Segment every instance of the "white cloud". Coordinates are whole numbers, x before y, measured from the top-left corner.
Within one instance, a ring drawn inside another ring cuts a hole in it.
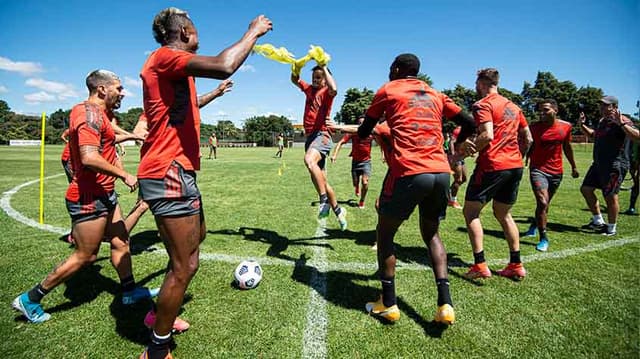
[[[44,102],[51,102],[56,101],[56,97],[46,92],[42,91],[39,92],[30,94],[24,96],[25,101],[29,104],[38,104]]]
[[[142,88],[142,80],[140,79],[136,79],[125,76],[124,80],[124,84],[128,86],[134,86],[132,87]]]
[[[25,84],[28,86],[34,87],[47,92],[50,93],[56,94],[59,100],[63,100],[69,98],[74,98],[79,96],[75,90],[73,85],[50,81],[39,78],[31,78],[26,80]]]
[[[250,72],[255,73],[256,71],[255,67],[251,65],[245,64],[243,64],[239,69],[240,72]]]
[[[125,97],[134,98],[137,96],[132,92],[125,88],[126,89],[123,89],[122,93]]]
[[[228,116],[228,113],[222,110],[218,110],[220,111],[217,111],[215,115],[218,116],[222,117],[227,116]]]
[[[44,71],[41,64],[32,62],[27,62],[13,61],[9,59],[4,57],[0,57],[0,69],[12,72],[17,72],[21,74],[26,76],[30,75]]]
[[[2,85],[0,85],[0,93],[7,93],[10,91],[7,89],[8,88]]]

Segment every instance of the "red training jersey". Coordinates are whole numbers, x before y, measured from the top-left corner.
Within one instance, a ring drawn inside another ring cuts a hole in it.
[[[570,143],[572,136],[571,137],[572,124],[561,120],[557,120],[550,124],[542,122],[533,123],[530,128],[533,139],[533,146],[530,153],[530,167],[534,168],[549,174],[563,174],[563,162],[562,155],[564,143]]]
[[[303,120],[303,125],[306,136],[318,131],[327,131],[326,122],[327,118],[329,118],[334,97],[331,95],[327,86],[317,89],[302,80],[298,80],[298,85],[301,90],[305,94],[306,98]]]
[[[73,107],[70,114],[69,146],[70,150],[72,167],[74,175],[66,193],[66,199],[73,202],[80,202],[82,196],[89,196],[93,197],[104,196],[113,191],[116,177],[96,172],[82,164],[80,156],[80,147],[85,145],[98,147],[99,154],[109,163],[115,165],[116,159],[115,141],[116,137],[108,115],[104,109],[97,105],[89,102],[84,102]]]
[[[371,159],[371,149],[373,137],[371,135],[364,139],[362,139],[356,134],[345,134],[341,140],[345,143],[351,140],[352,144],[351,155],[353,161],[360,162],[367,161]]]
[[[393,152],[390,157],[389,164],[393,176],[400,177],[423,173],[450,173],[450,168],[443,147],[444,139],[442,131],[442,117],[452,118],[462,110],[449,97],[437,91],[421,80],[414,78],[407,78],[388,82],[378,90],[366,114],[368,117],[380,119],[384,114],[391,132]]]
[[[374,138],[377,143],[381,147],[385,161],[388,163],[392,152],[391,133],[390,129],[385,120],[384,122],[377,124],[374,130]]]
[[[61,155],[61,161],[65,161],[65,162],[69,160],[71,155],[70,156],[70,152],[69,143],[67,142],[64,147],[63,151]]]
[[[487,122],[493,122],[493,140],[484,148],[480,152],[476,161],[479,169],[485,172],[518,168],[523,168],[522,155],[520,152],[518,141],[518,133],[519,129],[529,126],[520,108],[504,97],[496,93],[493,93],[474,103],[472,108],[475,121],[478,126]]]
[[[167,47],[161,47],[152,53],[144,64],[140,75],[143,82],[143,94],[144,114],[148,122],[148,134],[141,148],[141,159],[138,169],[138,178],[164,178],[171,163],[175,160],[186,170],[200,170],[199,150],[200,136],[200,116],[194,78],[186,74],[186,66],[194,54],[186,51],[172,49]]]

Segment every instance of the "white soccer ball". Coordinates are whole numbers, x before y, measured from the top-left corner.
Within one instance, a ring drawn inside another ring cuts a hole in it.
[[[236,268],[234,272],[235,281],[241,289],[252,289],[258,286],[262,278],[262,269],[258,262],[251,260],[245,260],[240,263]]]

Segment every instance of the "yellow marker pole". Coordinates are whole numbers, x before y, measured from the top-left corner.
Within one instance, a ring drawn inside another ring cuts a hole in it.
[[[46,120],[46,116],[45,112],[42,113],[41,134],[41,138],[40,161],[40,180],[39,203],[39,223],[42,224],[44,223],[44,171],[45,136]]]

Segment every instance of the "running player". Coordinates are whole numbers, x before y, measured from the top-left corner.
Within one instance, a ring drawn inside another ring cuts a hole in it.
[[[120,178],[133,192],[139,184],[134,176],[115,166],[115,143],[136,138],[135,136],[120,136],[115,134],[110,122],[109,114],[111,110],[119,108],[123,95],[123,87],[120,80],[114,73],[103,70],[95,70],[88,75],[86,82],[89,92],[88,100],[73,107],[70,116],[69,144],[74,175],[66,194],[66,206],[72,220],[72,233],[76,243],[73,253],[49,273],[45,279],[30,290],[23,293],[13,301],[13,307],[22,313],[31,323],[40,323],[50,319],[50,315],[43,310],[40,303],[44,296],[60,284],[67,280],[82,268],[96,261],[101,241],[106,237],[111,246],[111,261],[116,270],[121,282],[123,304],[130,304],[155,296],[159,289],[150,290],[136,285],[132,271],[128,235],[114,189],[116,179]]]
[[[414,54],[401,54],[390,64],[389,81],[378,90],[357,133],[362,138],[369,136],[380,118],[384,116],[391,132],[393,150],[389,159],[389,169],[380,198],[378,221],[376,233],[378,266],[382,289],[382,294],[378,301],[366,303],[365,307],[368,313],[392,321],[399,321],[400,313],[396,303],[395,282],[396,257],[394,251],[394,237],[400,225],[409,218],[415,207],[419,206],[420,228],[422,238],[428,249],[434,273],[438,294],[435,321],[449,325],[456,321],[449,289],[447,266],[447,254],[438,232],[440,220],[445,216],[449,188],[450,166],[443,148],[442,120],[443,116],[464,127],[458,141],[463,141],[476,129],[472,118],[464,113],[449,97],[435,90],[417,77],[420,67],[419,59]]]
[[[152,26],[154,37],[161,46],[150,55],[141,70],[144,98],[144,113],[147,120],[148,134],[141,149],[141,160],[138,171],[141,198],[147,202],[154,216],[169,256],[168,269],[158,299],[150,345],[144,351],[140,358],[171,358],[170,347],[172,329],[187,288],[199,265],[199,245],[207,234],[200,192],[196,183],[195,171],[200,169],[199,145],[200,139],[200,102],[197,97],[195,87],[195,77],[227,79],[242,65],[258,39],[272,28],[271,21],[262,15],[254,19],[241,39],[214,57],[195,55],[199,45],[197,30],[186,12],[176,8],[166,8],[156,15]]]
[[[326,123],[331,111],[333,100],[337,93],[337,85],[327,66],[318,66],[312,68],[312,83],[310,84],[300,79],[298,74],[291,73],[290,81],[305,94],[306,99],[303,120],[304,131],[306,137],[304,161],[319,197],[318,219],[321,220],[329,216],[330,209],[332,209],[338,220],[342,231],[347,229],[346,209],[339,206],[333,189],[328,182],[325,167],[326,158],[329,154],[332,146],[332,139]]]
[[[335,163],[342,145],[350,141],[352,142],[352,149],[350,155],[352,158],[352,164],[351,169],[352,181],[355,191],[355,195],[359,197],[358,208],[365,209],[365,201],[368,190],[368,184],[371,173],[371,147],[374,136],[369,136],[361,140],[357,134],[348,134],[347,132],[337,144],[331,157],[331,161]],[[358,124],[362,124],[364,120],[364,115],[358,119]]]
[[[284,147],[284,137],[282,133],[279,133],[277,137],[277,140],[278,150],[274,157],[277,157],[282,158],[282,155]]]
[[[499,72],[495,69],[489,68],[478,71],[475,90],[482,99],[473,104],[473,114],[479,130],[474,142],[465,142],[464,150],[468,153],[479,152],[475,168],[467,188],[463,210],[474,258],[474,264],[465,275],[468,278],[484,278],[492,276],[486,263],[483,246],[483,229],[480,219],[480,213],[487,203],[493,200],[493,213],[503,229],[510,251],[510,261],[504,269],[497,272],[498,275],[520,280],[525,277],[526,272],[521,262],[520,253],[518,228],[511,215],[511,209],[517,198],[518,190],[523,171],[522,154],[526,152],[532,140],[526,120],[520,108],[498,93]]]
[[[453,145],[457,140],[460,133],[461,128],[462,127],[458,126],[452,131],[450,149],[453,174],[453,183],[451,184],[449,200],[448,205],[456,209],[462,209],[462,207],[457,199],[457,195],[460,188],[467,180],[467,172],[465,164],[464,158],[459,158],[459,156],[455,156],[455,149]]]
[[[618,195],[621,184],[629,168],[629,157],[624,145],[627,136],[634,140],[640,139],[639,131],[628,118],[620,114],[618,107],[618,99],[613,96],[604,96],[600,101],[600,112],[602,117],[598,122],[595,130],[586,126],[584,113],[580,114],[579,123],[582,131],[585,135],[594,137],[593,162],[584,178],[581,188],[581,192],[593,216],[591,221],[582,228],[593,229],[607,236],[617,235],[617,218],[619,210],[619,204]],[[600,211],[600,205],[595,193],[596,188],[601,189],[607,205],[608,221],[606,225]]]
[[[571,135],[572,125],[557,118],[558,109],[557,102],[552,99],[545,99],[538,103],[537,108],[541,119],[530,126],[533,141],[533,145],[527,155],[530,160],[529,164],[530,172],[530,181],[536,201],[535,219],[524,236],[534,236],[539,232],[539,242],[536,246],[537,251],[548,251],[549,241],[546,229],[549,206],[552,199],[562,180],[563,174],[563,166],[562,151],[571,165],[573,178],[578,178],[579,176],[571,145]]]

